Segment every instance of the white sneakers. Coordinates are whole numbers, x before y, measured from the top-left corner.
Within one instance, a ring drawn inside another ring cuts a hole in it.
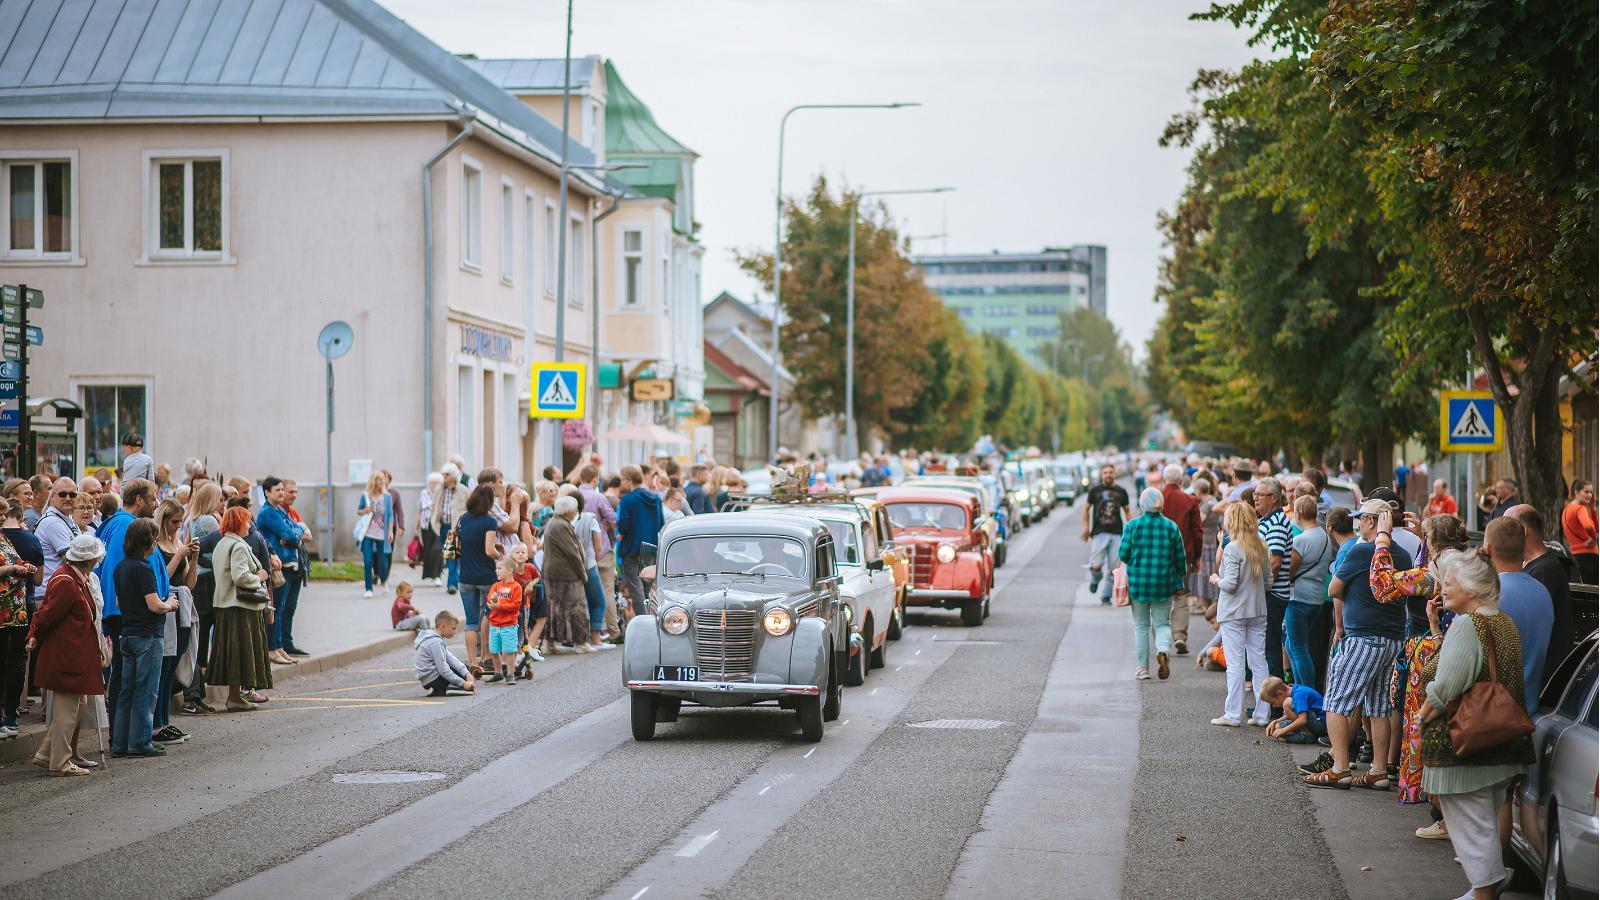
[[[1141,667],[1135,671],[1134,678],[1137,680],[1150,680],[1152,676],[1148,668]]]
[[[1209,721],[1212,724],[1218,726],[1238,728],[1242,725],[1241,721],[1224,716],[1220,716]]]
[[[1449,831],[1442,821],[1434,822],[1425,827],[1417,828],[1414,833],[1417,838],[1427,840],[1447,840],[1450,838]]]
[[[369,599],[373,597],[373,592],[370,590],[366,590],[363,597]]]

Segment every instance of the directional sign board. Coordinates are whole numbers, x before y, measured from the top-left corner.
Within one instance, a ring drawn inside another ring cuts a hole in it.
[[[19,385],[17,381],[13,379],[0,379],[0,400],[9,400],[16,399],[19,395]]]
[[[26,330],[26,335],[27,343],[32,346],[42,346],[44,339],[44,333],[42,327],[30,325]]]
[[[1489,391],[1442,391],[1440,395],[1440,449],[1449,452],[1497,452],[1502,449],[1505,429],[1504,416]]]
[[[42,308],[45,299],[43,291],[36,289],[30,288],[25,291],[26,296],[25,298],[26,304],[29,308],[34,309]]]
[[[21,419],[19,410],[13,408],[0,410],[0,428],[19,428]]]
[[[530,405],[530,418],[583,418],[585,414],[585,403],[586,365],[581,363],[534,363],[531,367],[532,401]]]

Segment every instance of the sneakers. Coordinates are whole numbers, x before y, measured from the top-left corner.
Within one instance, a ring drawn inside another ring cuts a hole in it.
[[[1371,790],[1386,791],[1390,789],[1391,783],[1386,773],[1370,772],[1354,777],[1353,786]]]
[[[247,701],[253,704],[263,704],[269,702],[270,698],[256,690],[249,690],[241,692],[241,696]]]
[[[1149,669],[1145,667],[1141,667],[1135,671],[1134,678],[1137,680],[1150,680],[1151,676]]]
[[[1218,726],[1238,728],[1241,727],[1241,721],[1225,716],[1220,716],[1210,720],[1210,724]]]
[[[1176,640],[1174,643],[1174,654],[1176,655],[1183,656],[1188,654],[1187,642],[1183,640]]]
[[[17,738],[19,732],[17,728],[10,726],[0,725],[0,740],[5,740]]]
[[[208,710],[202,703],[192,701],[184,704],[180,710],[180,715],[195,716],[203,716],[208,714]]]
[[[497,672],[486,675],[481,679],[483,683],[490,684],[498,683],[504,680],[503,676]]]
[[[180,744],[189,740],[189,735],[170,723],[156,732],[152,737],[153,742],[170,745]]]
[[[595,651],[607,651],[616,649],[616,645],[608,643],[602,643],[598,644],[591,644],[590,648]]]
[[[1157,675],[1160,680],[1167,680],[1170,674],[1169,657],[1165,651],[1157,653],[1157,664],[1158,662]]]
[[[371,599],[373,596],[373,590],[365,590],[363,595],[365,599]]]
[[[1354,780],[1352,774],[1349,770],[1340,771],[1332,768],[1331,763],[1329,768],[1321,772],[1304,776],[1304,782],[1308,787],[1346,790],[1350,789]]]
[[[1448,840],[1450,836],[1449,832],[1443,821],[1432,822],[1429,826],[1416,829],[1414,833],[1417,838],[1425,840]]]
[[[1333,757],[1330,752],[1323,752],[1312,762],[1298,766],[1297,771],[1304,775],[1316,775],[1331,769],[1334,763]]]
[[[589,654],[595,652],[595,648],[591,645],[585,642],[577,642],[572,651],[581,654]]]
[[[1089,587],[1089,592],[1092,594],[1096,594],[1101,581],[1101,576],[1097,573],[1091,575]]]
[[[535,662],[544,662],[546,657],[536,648],[530,647],[528,650],[528,655],[531,660]]]

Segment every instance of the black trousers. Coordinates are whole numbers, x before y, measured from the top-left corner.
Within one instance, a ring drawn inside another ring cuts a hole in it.
[[[0,627],[0,715],[13,719],[17,716],[27,676],[28,655],[25,649],[28,628],[23,626]]]
[[[431,696],[440,697],[446,696],[446,692],[452,685],[448,680],[441,676],[436,678],[423,686],[428,690]]]
[[[440,577],[443,567],[442,548],[437,533],[429,527],[423,527],[420,531],[420,538],[422,546],[422,579],[431,579]]]

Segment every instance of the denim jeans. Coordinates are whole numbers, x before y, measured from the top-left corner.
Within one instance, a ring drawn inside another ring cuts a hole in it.
[[[443,561],[446,574],[446,585],[448,589],[454,590],[459,588],[459,558],[451,558]],[[438,538],[439,545],[442,549],[446,545],[448,537],[452,529],[449,524],[441,524],[441,529]]]
[[[1291,665],[1293,680],[1297,684],[1314,685],[1316,681],[1316,669],[1311,648],[1311,636],[1314,623],[1320,612],[1321,604],[1314,605],[1291,601],[1287,606],[1284,622],[1284,638]]]
[[[152,712],[158,690],[164,643],[162,636],[121,635],[119,641],[122,656],[118,700],[112,725],[111,748],[114,753],[145,750],[152,746]]]
[[[359,542],[363,561],[363,571],[365,590],[369,592],[373,590],[375,581],[382,580],[381,569],[383,552],[381,540],[365,537]]]
[[[298,570],[285,570],[287,578],[281,597],[275,591],[275,627],[279,630],[281,648],[297,648],[292,635],[292,628],[300,594],[303,584]]]
[[[1151,602],[1134,601],[1129,604],[1132,610],[1134,622],[1134,637],[1135,651],[1140,668],[1149,668],[1150,654],[1149,642],[1152,626],[1155,633],[1157,651],[1171,653],[1171,638],[1170,617],[1172,606],[1171,601]]]
[[[1112,571],[1118,563],[1122,534],[1101,533],[1092,536],[1091,542],[1090,565],[1100,579],[1099,594],[1102,603],[1110,603],[1113,589],[1113,580]]]
[[[585,585],[586,600],[590,619],[591,632],[594,640],[598,640],[598,636],[604,627],[606,600],[604,589],[601,581],[598,567],[590,567],[588,571],[588,575]]]
[[[1286,608],[1291,602],[1285,597],[1276,596],[1269,590],[1266,597],[1268,610],[1266,626],[1265,653],[1269,674],[1282,678],[1285,674],[1283,661],[1284,639],[1284,620]]]
[[[487,607],[488,595],[492,585],[461,585],[460,594],[465,616],[464,631],[476,633],[481,631],[487,634]]]

